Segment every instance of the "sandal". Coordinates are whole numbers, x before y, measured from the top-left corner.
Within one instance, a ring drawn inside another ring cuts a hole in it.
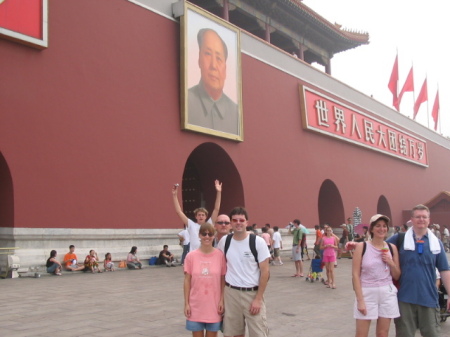
[[[299,277],[299,275],[297,274],[295,274],[290,277]]]

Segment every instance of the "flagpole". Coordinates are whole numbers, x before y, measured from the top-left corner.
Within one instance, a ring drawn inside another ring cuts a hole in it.
[[[413,85],[413,108],[415,103],[416,102],[415,93],[415,86]],[[414,110],[413,113],[413,120],[415,120],[414,115]],[[413,67],[413,61],[412,63],[412,69]],[[414,77],[413,79],[413,83],[414,85]]]
[[[439,107],[437,115],[437,122],[439,126],[439,133],[442,134],[441,127],[442,124],[440,118],[440,104]],[[437,84],[437,96],[439,92],[439,84]],[[439,105],[439,100],[438,103]]]
[[[440,103],[439,106],[437,117],[438,118],[437,120],[439,124],[439,133],[442,134],[441,127],[442,125],[440,117]],[[438,90],[437,92],[439,92],[439,83],[437,86]]]
[[[428,128],[430,128],[429,119],[429,99],[427,98],[427,123]],[[427,87],[427,92],[428,92],[428,88],[428,84]],[[427,80],[427,74],[426,76],[426,82]],[[428,94],[429,93],[427,93],[427,96],[428,98]]]

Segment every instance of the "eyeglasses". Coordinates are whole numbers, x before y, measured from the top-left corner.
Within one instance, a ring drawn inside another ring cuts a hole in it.
[[[243,223],[247,220],[245,219],[231,219],[231,221],[237,223],[237,222],[242,223]]]
[[[231,222],[223,221],[217,221],[216,224],[221,225],[229,225],[230,223]]]
[[[212,237],[215,235],[212,233],[200,233],[202,236],[206,237],[207,236]]]

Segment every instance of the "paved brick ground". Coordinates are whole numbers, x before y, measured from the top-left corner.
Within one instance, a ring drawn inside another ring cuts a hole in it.
[[[0,280],[0,336],[136,336],[191,336],[184,327],[182,284],[183,278],[182,267],[169,268],[157,266],[147,267],[142,270],[131,271],[125,270],[101,274],[79,273],[66,273],[60,277],[44,275],[40,278],[28,278]],[[352,317],[353,293],[351,285],[351,260],[341,259],[336,270],[337,278],[337,290],[327,289],[320,283],[305,282],[304,278],[291,278],[295,267],[290,260],[285,258],[285,265],[271,267],[271,276],[266,296],[268,319],[272,337],[294,336],[329,337],[353,336],[355,323]],[[450,320],[442,324],[442,337],[450,336]],[[390,336],[394,336],[394,324],[392,323]],[[369,336],[374,336],[374,322]],[[306,269],[309,269],[309,261],[305,261]]]

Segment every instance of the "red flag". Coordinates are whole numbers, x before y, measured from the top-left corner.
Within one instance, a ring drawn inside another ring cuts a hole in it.
[[[413,70],[413,67],[411,67],[410,71],[406,79],[402,89],[399,95],[398,100],[398,106],[400,106],[401,101],[402,97],[405,92],[413,92],[414,90]]]
[[[438,122],[440,106],[439,101],[439,91],[437,91],[435,101],[433,107],[432,113],[432,117],[434,121],[434,130],[437,131]]]
[[[394,64],[390,78],[388,85],[389,90],[390,90],[393,95],[393,105],[397,110],[398,112],[399,108],[398,97],[397,95],[398,91],[398,56],[397,54],[395,60]]]
[[[421,104],[426,101],[428,100],[427,93],[427,80],[425,77],[425,79],[420,92],[414,105],[414,112],[413,119],[415,119]]]

